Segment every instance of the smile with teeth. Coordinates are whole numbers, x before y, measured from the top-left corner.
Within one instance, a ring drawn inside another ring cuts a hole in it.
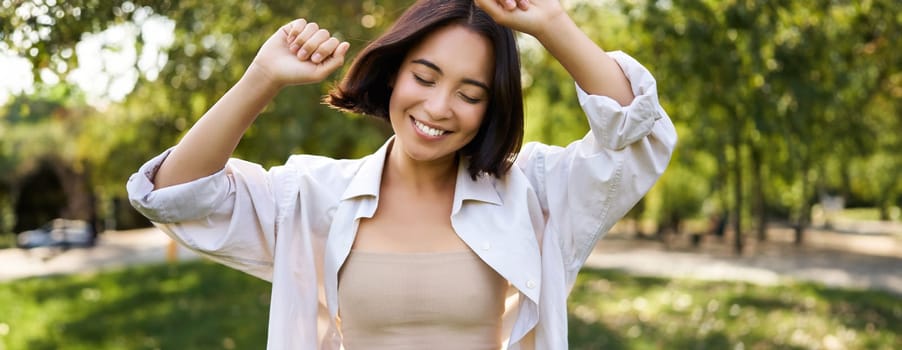
[[[414,119],[414,123],[417,128],[422,132],[425,134],[432,136],[440,136],[445,134],[449,132],[447,131],[433,128],[426,125],[418,121],[419,120]]]

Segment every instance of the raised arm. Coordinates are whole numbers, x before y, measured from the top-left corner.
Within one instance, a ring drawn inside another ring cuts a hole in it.
[[[535,189],[547,221],[543,247],[558,247],[565,262],[568,278],[571,282],[599,239],[643,197],[662,174],[670,161],[677,139],[675,128],[658,101],[656,80],[640,63],[622,52],[606,53],[577,27],[556,0],[476,0],[477,4],[501,24],[536,37],[570,73],[578,84],[577,95],[591,129],[584,138],[561,147],[532,142],[526,144],[518,155],[515,163]]]
[[[576,25],[563,8],[558,0],[476,0],[477,5],[492,16],[497,22],[510,28],[536,37],[551,54],[562,64],[583,90],[592,95],[608,96],[624,106],[628,105],[634,98],[629,82],[617,63],[611,58]]]
[[[263,45],[242,78],[215,104],[202,117],[187,133],[162,164],[154,179],[155,188],[162,188],[187,182],[212,174],[222,169],[243,135],[266,105],[286,86],[320,82],[342,65],[350,44],[341,42],[324,29],[320,29],[317,24],[298,19],[280,28]]]

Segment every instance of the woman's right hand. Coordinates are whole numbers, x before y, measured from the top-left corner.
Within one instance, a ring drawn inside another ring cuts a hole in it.
[[[296,19],[278,30],[264,43],[248,70],[259,70],[269,82],[279,88],[292,85],[308,84],[322,81],[329,75],[343,65],[345,56],[350,46],[348,42],[343,42],[332,36],[326,29],[320,29],[317,24],[303,19]]]

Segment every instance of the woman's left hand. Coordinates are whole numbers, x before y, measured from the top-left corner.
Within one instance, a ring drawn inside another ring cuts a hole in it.
[[[569,18],[558,0],[475,0],[476,4],[493,18],[497,22],[512,29],[538,37],[546,35],[548,30],[553,30],[555,23],[560,20],[565,20]]]

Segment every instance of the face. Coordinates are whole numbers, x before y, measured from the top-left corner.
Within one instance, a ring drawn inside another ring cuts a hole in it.
[[[418,162],[440,162],[453,160],[456,152],[469,143],[477,133],[489,104],[491,80],[494,74],[492,45],[488,39],[460,25],[449,25],[431,34],[409,52],[402,63],[395,79],[389,105],[390,120],[396,135],[394,148],[402,151],[406,157]]]

